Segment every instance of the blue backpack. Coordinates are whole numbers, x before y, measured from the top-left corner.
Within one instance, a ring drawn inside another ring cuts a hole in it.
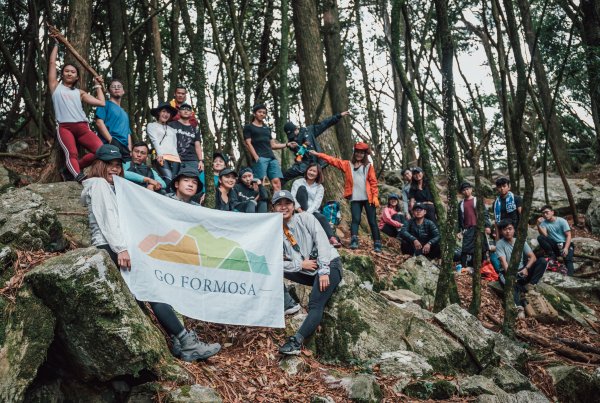
[[[326,203],[322,210],[322,213],[326,218],[331,225],[338,225],[341,220],[341,205],[339,201],[331,200]]]

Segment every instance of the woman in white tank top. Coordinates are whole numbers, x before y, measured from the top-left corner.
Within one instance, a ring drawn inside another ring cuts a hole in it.
[[[95,81],[96,97],[81,90],[76,86],[80,76],[77,66],[70,64],[65,64],[61,70],[60,83],[57,77],[57,69],[56,62],[58,51],[58,43],[57,41],[50,55],[48,73],[49,87],[52,98],[57,125],[57,139],[65,154],[66,164],[66,171],[80,183],[87,178],[82,170],[95,160],[95,152],[103,143],[90,128],[83,108],[82,101],[93,106],[105,106],[105,99],[102,87],[103,80],[100,76],[94,77]],[[91,152],[79,158],[77,145],[82,146]],[[63,177],[67,174],[63,170]]]

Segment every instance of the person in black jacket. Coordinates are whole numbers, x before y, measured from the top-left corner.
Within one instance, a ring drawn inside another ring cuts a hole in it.
[[[425,178],[423,169],[419,167],[414,167],[412,170],[412,179],[408,196],[410,201],[411,212],[415,203],[420,203],[426,211],[426,218],[431,221],[437,224],[437,218],[433,195],[429,188],[429,179]]]
[[[416,256],[423,255],[431,259],[437,258],[441,257],[440,242],[440,234],[436,224],[432,221],[425,218],[426,211],[424,206],[420,202],[413,205],[412,214],[413,218],[409,220],[407,225],[403,226],[400,231],[398,237],[401,241],[401,249],[403,253]]]
[[[256,210],[253,212],[262,213],[266,213],[268,210],[269,195],[268,190],[264,187],[259,179],[254,179],[252,168],[247,167],[240,170],[239,174],[238,183],[234,186],[234,190],[240,202],[247,201],[253,201],[257,203]]]
[[[298,127],[292,122],[285,123],[284,130],[290,143],[296,143],[298,147],[289,147],[296,155],[295,163],[284,173],[283,184],[288,181],[298,177],[303,176],[308,166],[312,162],[318,162],[319,159],[309,154],[310,149],[319,152],[324,152],[316,139],[330,127],[336,124],[345,116],[349,115],[349,111],[345,111],[327,118],[317,124],[304,127]]]
[[[250,213],[256,212],[256,201],[251,200],[247,201],[240,201],[234,189],[237,178],[237,174],[233,169],[227,168],[219,172],[219,186],[216,192],[216,203],[215,207],[217,210]]]

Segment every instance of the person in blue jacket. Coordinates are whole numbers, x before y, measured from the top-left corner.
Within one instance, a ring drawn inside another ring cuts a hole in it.
[[[166,185],[164,181],[156,171],[146,164],[149,152],[149,147],[145,142],[141,141],[133,144],[131,154],[131,160],[123,163],[124,178],[145,187],[150,190],[163,193],[165,192]]]

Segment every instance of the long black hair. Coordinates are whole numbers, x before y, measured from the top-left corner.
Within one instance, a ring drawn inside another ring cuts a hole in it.
[[[69,66],[73,67],[76,70],[77,74],[77,79],[74,83],[72,87],[69,87],[73,90],[77,89],[78,88],[77,85],[81,76],[79,67],[76,65],[71,63],[67,63],[63,65],[60,72],[61,82],[62,80],[63,74],[66,67]]]

